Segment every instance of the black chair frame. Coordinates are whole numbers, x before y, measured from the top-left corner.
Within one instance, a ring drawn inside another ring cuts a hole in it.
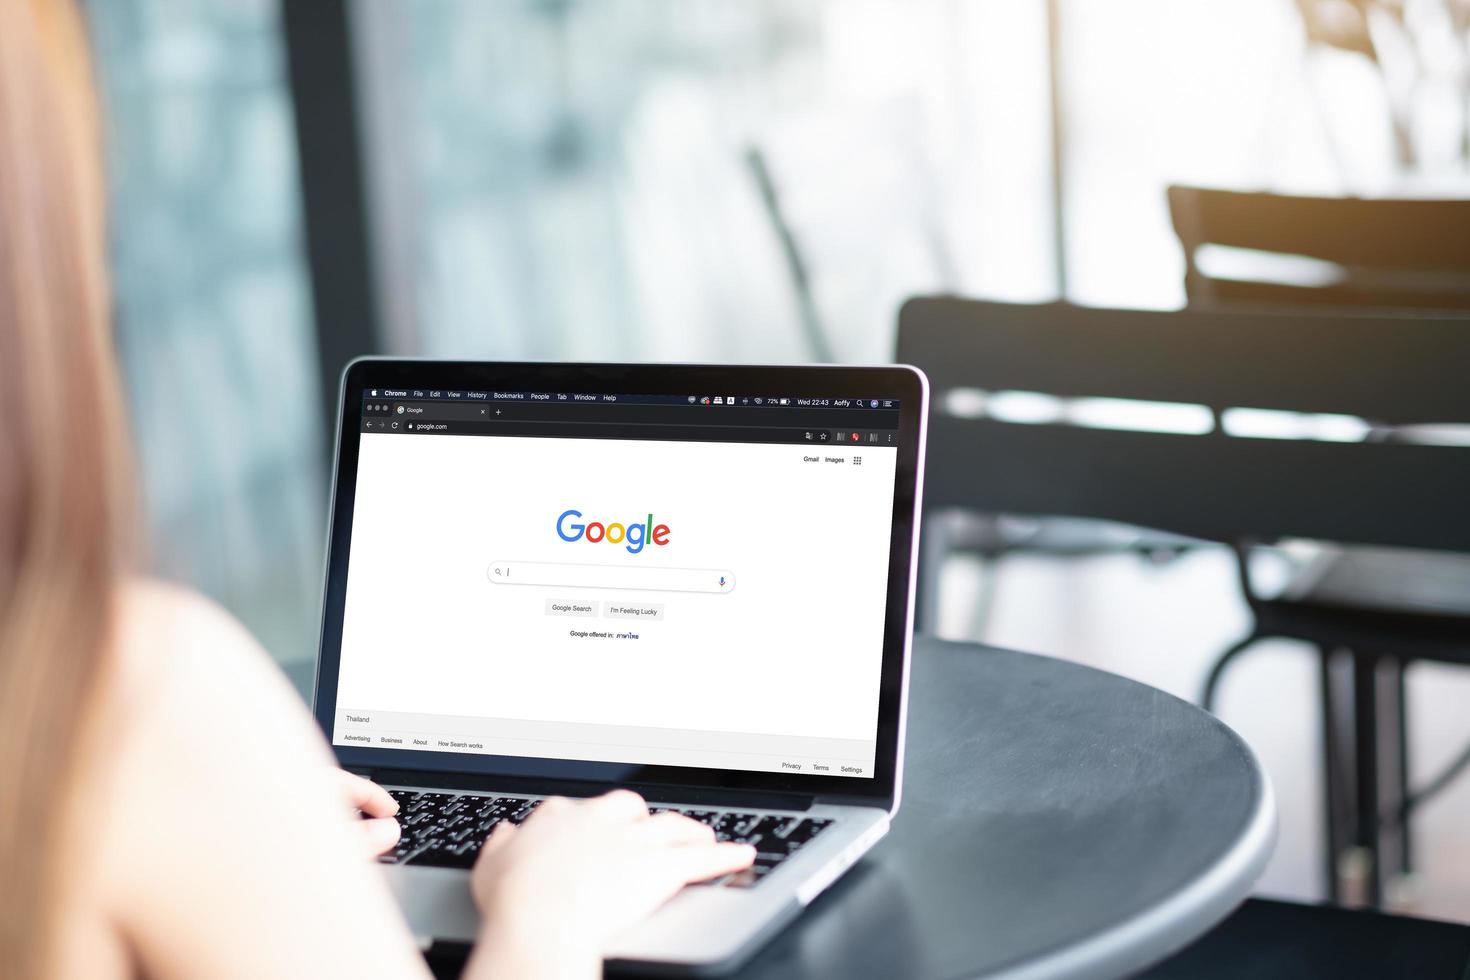
[[[932,395],[919,601],[932,591],[943,535],[929,537],[930,517],[955,511],[1092,518],[1159,530],[1232,547],[1253,626],[1218,662],[1207,685],[1212,696],[1226,665],[1261,638],[1286,637],[1310,643],[1320,655],[1326,810],[1325,870],[1330,897],[1338,898],[1339,865],[1350,847],[1370,856],[1367,901],[1381,902],[1384,869],[1407,869],[1411,851],[1400,805],[1408,798],[1403,686],[1403,666],[1419,658],[1470,664],[1470,617],[1360,608],[1257,594],[1246,567],[1252,547],[1290,538],[1470,554],[1470,522],[1464,519],[1464,490],[1470,487],[1470,448],[1384,439],[1350,443],[1231,437],[1218,423],[1232,407],[1352,414],[1383,428],[1470,421],[1470,390],[1461,377],[1470,359],[1470,319],[1442,316],[1409,317],[1188,311],[1176,313],[1084,309],[1063,304],[1023,306],[938,297],[910,300],[901,313],[898,358],[929,373]],[[1093,429],[1063,424],[1013,424],[986,417],[959,417],[947,408],[955,389],[1036,391],[1066,398],[1105,397],[1206,405],[1217,422],[1208,435]]]

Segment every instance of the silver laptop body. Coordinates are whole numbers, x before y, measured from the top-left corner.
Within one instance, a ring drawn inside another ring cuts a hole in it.
[[[620,785],[642,792],[652,808],[681,810],[715,827],[722,838],[756,843],[758,869],[688,888],[614,944],[612,966],[712,974],[738,967],[884,836],[899,805],[927,397],[926,379],[912,368],[519,364],[361,358],[344,372],[315,713],[344,767],[370,776],[400,798],[404,840],[383,868],[419,941],[473,941],[480,929],[467,871],[488,825],[525,819],[547,795],[589,796]]]

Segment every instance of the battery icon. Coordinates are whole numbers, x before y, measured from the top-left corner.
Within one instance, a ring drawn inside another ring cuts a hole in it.
[[[786,406],[790,404],[789,398],[779,398],[779,405]]]

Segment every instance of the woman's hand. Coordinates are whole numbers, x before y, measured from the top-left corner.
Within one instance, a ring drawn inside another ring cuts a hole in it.
[[[385,789],[372,781],[340,769],[333,769],[333,777],[340,785],[340,792],[347,805],[365,817],[357,822],[363,841],[363,847],[367,857],[375,857],[393,848],[399,840],[401,829],[395,817],[400,806]]]
[[[755,852],[748,844],[716,843],[712,829],[674,812],[650,816],[643,798],[629,791],[617,791],[587,801],[548,798],[521,827],[501,823],[485,844],[473,873],[473,890],[485,921],[475,959],[488,959],[489,974],[549,977],[600,976],[602,956],[612,938],[650,915],[687,884],[743,869],[752,863]]]

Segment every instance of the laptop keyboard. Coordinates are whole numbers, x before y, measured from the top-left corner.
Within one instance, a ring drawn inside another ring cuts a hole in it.
[[[390,789],[390,793],[401,806],[397,816],[402,832],[398,845],[378,859],[383,863],[470,869],[482,845],[496,825],[503,821],[519,825],[532,814],[541,800]],[[828,826],[832,821],[793,815],[756,814],[721,810],[653,806],[650,813],[677,812],[713,828],[718,840],[752,844],[757,852],[753,867],[702,884],[735,887],[753,887]]]

